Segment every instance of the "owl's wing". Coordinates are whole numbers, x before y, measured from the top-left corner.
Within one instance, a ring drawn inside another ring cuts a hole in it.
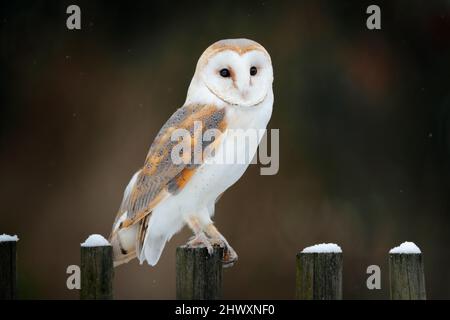
[[[184,106],[176,111],[162,127],[151,146],[142,169],[136,173],[134,183],[129,185],[129,190],[126,191],[115,222],[126,212],[126,219],[122,221],[120,227],[127,227],[140,221],[150,213],[156,205],[166,198],[180,191],[194,174],[200,164],[182,163],[177,164],[173,162],[171,156],[173,148],[179,144],[180,140],[172,141],[172,135],[176,129],[183,129],[191,135],[191,160],[194,159],[194,151],[198,142],[195,137],[202,137],[205,130],[216,129],[223,133],[226,129],[225,110],[212,105],[193,104]],[[203,150],[214,141],[202,141],[201,146]],[[201,131],[194,134],[195,129]],[[216,142],[219,137],[215,136]]]

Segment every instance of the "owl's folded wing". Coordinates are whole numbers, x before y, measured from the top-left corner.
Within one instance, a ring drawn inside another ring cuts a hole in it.
[[[120,227],[126,227],[134,224],[146,217],[153,209],[159,203],[164,199],[178,192],[186,185],[201,163],[194,163],[194,153],[199,142],[195,137],[202,137],[205,130],[216,129],[223,133],[226,129],[225,110],[212,105],[202,105],[196,104],[183,106],[174,113],[160,130],[151,147],[145,161],[143,168],[136,174],[135,181],[126,191],[115,222],[127,211],[127,218],[121,222]],[[191,138],[191,156],[181,155],[185,161],[175,163],[172,158],[172,152],[175,146],[179,146],[181,140],[172,138],[177,129],[187,133],[188,131]],[[212,141],[201,141],[201,152],[205,149]],[[215,136],[216,142],[219,136]],[[194,134],[196,130],[200,131]]]

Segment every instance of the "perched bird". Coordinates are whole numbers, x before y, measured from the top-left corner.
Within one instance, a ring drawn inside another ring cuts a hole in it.
[[[208,147],[213,147],[214,152],[208,153],[209,161],[219,156],[223,150],[233,150],[235,139],[228,136],[227,132],[238,129],[247,130],[264,130],[270,120],[274,98],[272,89],[273,73],[270,56],[263,46],[251,40],[245,39],[230,39],[216,42],[206,49],[199,59],[183,106],[177,110],[162,127],[151,146],[143,167],[135,173],[125,190],[122,202],[113,226],[110,241],[113,247],[115,265],[119,265],[137,257],[142,264],[145,260],[153,267],[158,261],[166,242],[186,224],[192,229],[194,236],[186,244],[191,247],[204,246],[211,252],[214,245],[224,246],[224,266],[231,265],[238,259],[236,253],[212,222],[215,204],[223,192],[231,186],[242,176],[256,152],[261,136],[258,136],[256,145],[249,146],[246,150],[250,155],[244,162],[203,161],[199,163],[173,161],[173,152],[178,140],[173,138],[173,133],[180,129],[184,129],[191,133],[195,133],[194,123],[201,124],[201,133],[213,129],[220,133],[214,139],[200,145],[203,151]],[[195,150],[197,142],[193,140],[192,144]],[[184,158],[187,154],[180,154]]]

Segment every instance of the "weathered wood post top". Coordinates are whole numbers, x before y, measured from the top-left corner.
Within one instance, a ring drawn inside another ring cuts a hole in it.
[[[390,250],[389,255],[390,294],[392,300],[426,300],[426,294],[424,268],[423,256],[421,250],[412,242],[404,242],[401,245]]]
[[[18,239],[17,235],[11,236],[3,233],[0,237],[0,300],[12,300],[17,298],[17,275],[16,270],[17,250],[16,250]]]
[[[183,300],[214,300],[222,298],[222,292],[223,264],[222,260],[223,254],[223,248],[215,246],[212,254],[208,253],[207,247],[192,248],[185,246],[179,246],[176,251],[176,298]]]
[[[113,299],[113,279],[114,275],[113,260],[113,252],[112,247],[106,239],[100,235],[95,234],[88,237],[85,242],[81,244],[81,282],[80,299],[105,300]]]
[[[309,300],[338,300],[342,299],[342,280],[343,258],[342,250],[338,245],[330,243],[326,244],[324,243],[305,248],[303,251],[297,254],[296,277],[296,299]]]

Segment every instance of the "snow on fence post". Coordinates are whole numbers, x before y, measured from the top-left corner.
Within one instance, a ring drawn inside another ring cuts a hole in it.
[[[206,247],[195,248],[191,248],[184,246],[179,246],[176,251],[176,298],[180,300],[216,300],[222,298],[222,286],[223,269],[222,265],[223,249],[215,245],[212,255],[210,255]]]
[[[390,294],[392,300],[426,300],[426,295],[425,280],[423,258],[420,250],[413,242],[404,242],[401,245],[390,250],[389,255]]]
[[[296,299],[307,300],[342,300],[342,280],[343,258],[342,250],[337,244],[320,244],[305,248],[303,251],[297,254],[296,279]]]
[[[0,236],[0,300],[11,300],[16,299],[16,284],[17,280],[16,267],[16,252],[18,237],[4,234]]]
[[[113,299],[113,284],[112,284],[114,275],[113,262],[113,254],[112,247],[108,241],[100,235],[95,234],[88,237],[85,242],[81,244],[81,282],[80,299],[87,300],[106,300]]]

